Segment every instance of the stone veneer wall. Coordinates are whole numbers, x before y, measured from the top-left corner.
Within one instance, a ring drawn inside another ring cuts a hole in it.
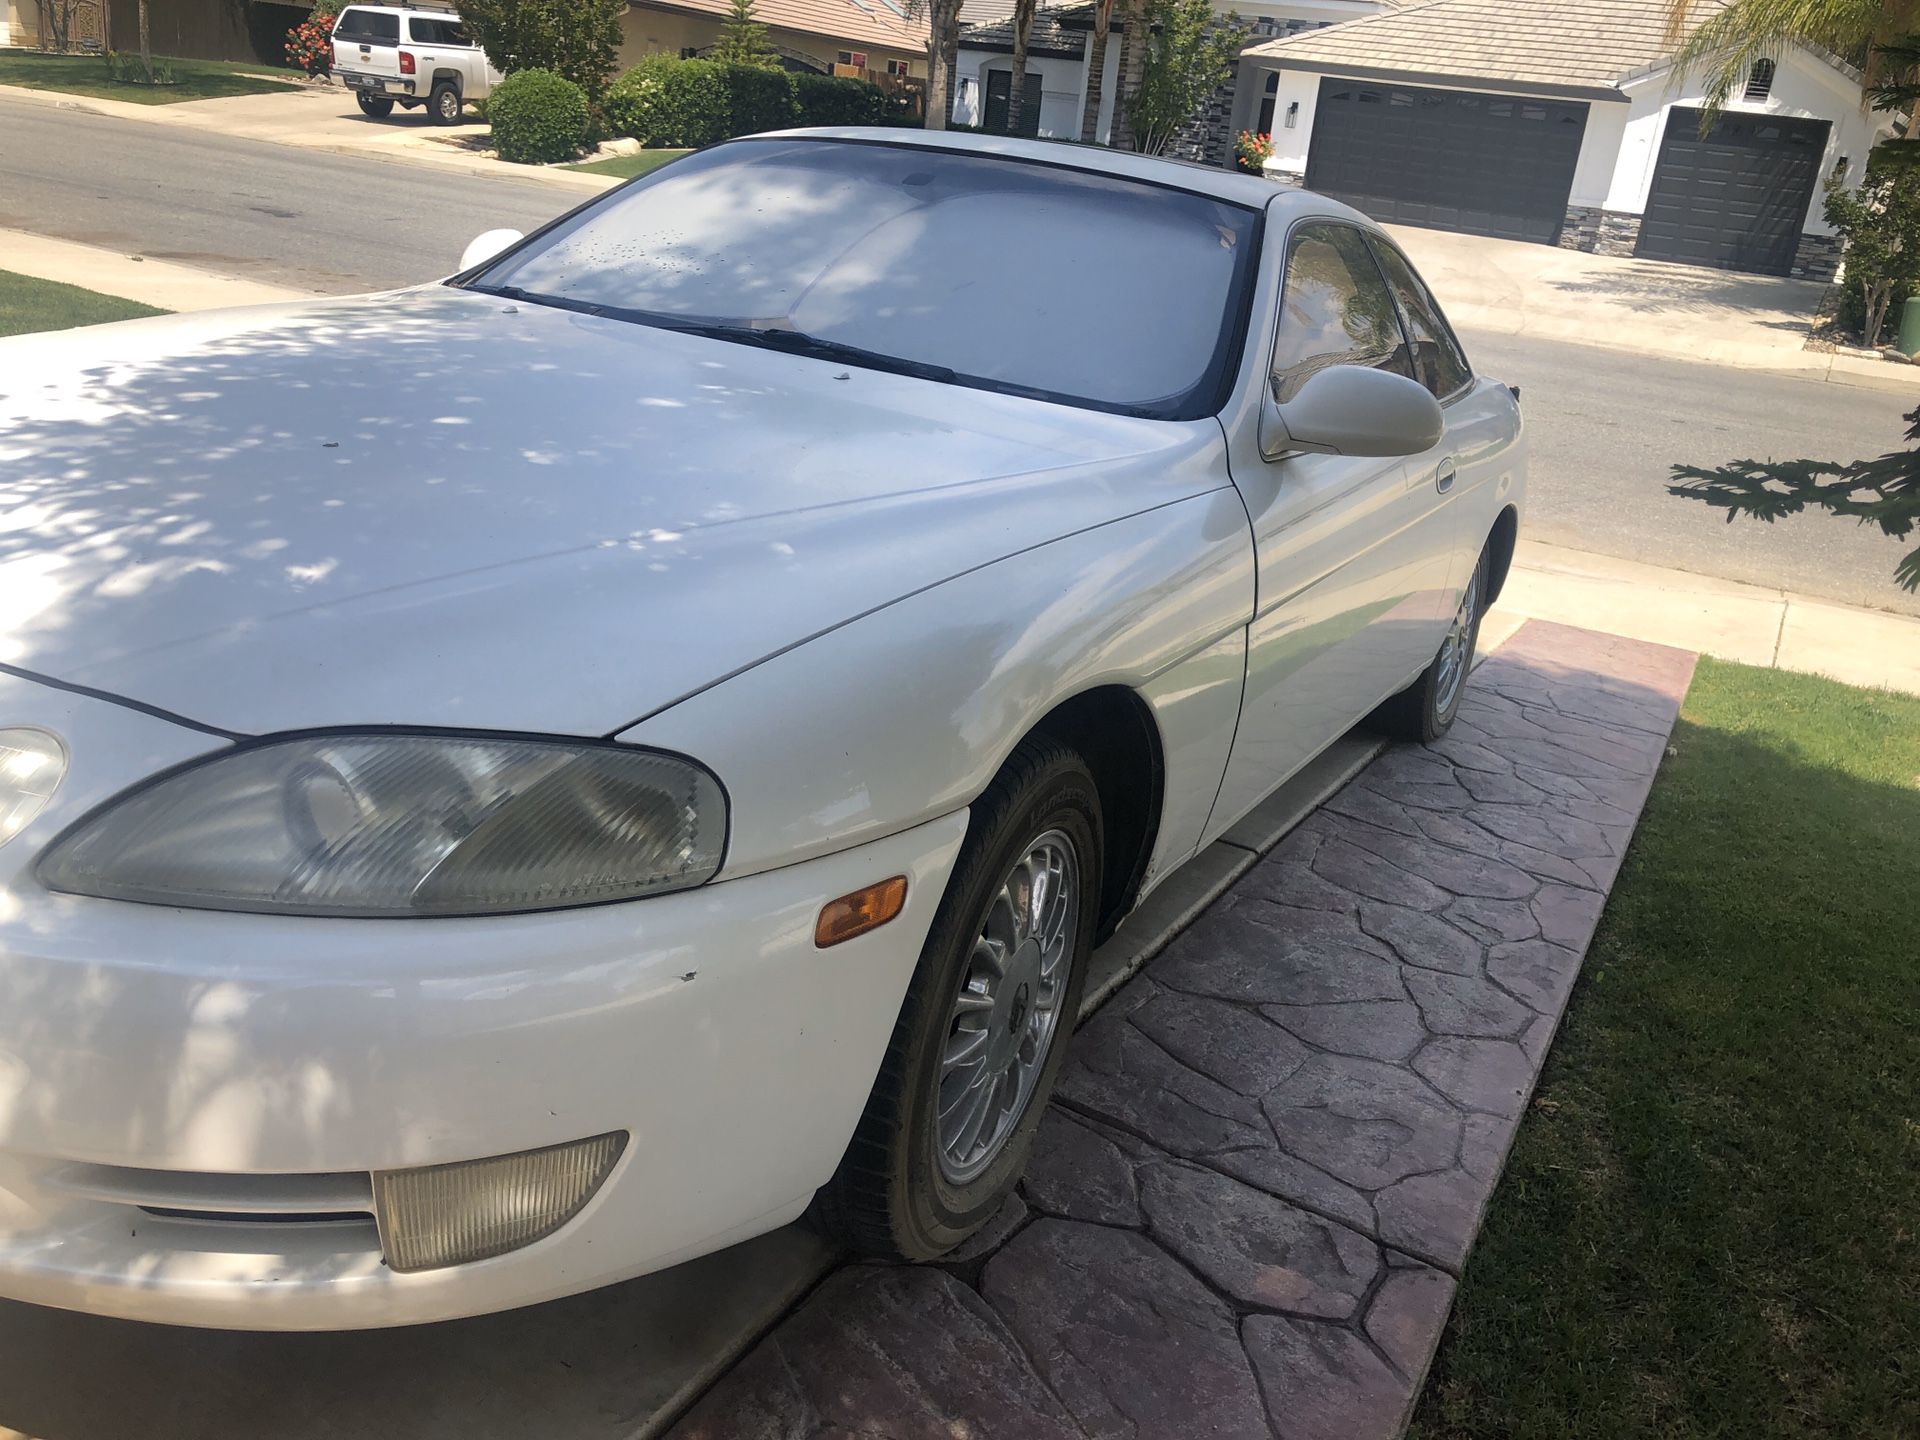
[[[1842,256],[1843,244],[1839,236],[1802,233],[1790,273],[1793,277],[1829,281],[1836,279]]]
[[[1633,255],[1642,217],[1588,206],[1570,206],[1567,211],[1558,245],[1562,248],[1610,256],[1629,257]]]

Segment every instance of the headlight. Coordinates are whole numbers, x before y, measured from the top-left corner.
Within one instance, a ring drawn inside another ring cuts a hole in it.
[[[327,734],[266,741],[217,754],[128,793],[85,819],[55,842],[39,861],[38,876],[51,889],[90,896],[199,908],[326,916],[387,917],[469,915],[546,909],[622,900],[699,885],[719,869],[727,826],[724,794],[709,772],[677,756],[599,742],[420,734]]]
[[[66,755],[58,739],[47,732],[30,727],[0,728],[0,844],[22,830],[44,808],[66,771]]]

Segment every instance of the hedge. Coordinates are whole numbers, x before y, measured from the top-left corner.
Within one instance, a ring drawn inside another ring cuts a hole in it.
[[[897,124],[898,101],[865,81],[656,54],[648,57],[620,77],[610,89],[604,110],[613,130],[651,147],[695,148],[733,137],[798,126]]]
[[[487,111],[493,146],[503,159],[520,163],[550,163],[569,159],[582,149],[589,127],[589,104],[585,93],[579,86],[548,70],[526,70],[509,75],[488,97]]]

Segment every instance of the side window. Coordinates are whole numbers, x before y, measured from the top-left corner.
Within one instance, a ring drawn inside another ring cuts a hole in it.
[[[415,16],[408,19],[409,34],[414,42],[418,43],[454,47],[470,47],[472,42],[460,24],[451,20]]]
[[[1432,297],[1398,249],[1376,237],[1368,238],[1404,315],[1407,330],[1412,339],[1418,378],[1437,398],[1446,399],[1466,386],[1472,380],[1472,372],[1456,339]]]
[[[1291,399],[1312,374],[1330,366],[1346,364],[1380,368],[1413,378],[1411,357],[1390,294],[1360,232],[1352,226],[1332,223],[1303,225],[1294,232],[1288,251],[1272,365],[1274,397],[1283,403]]]
[[[399,33],[399,17],[395,14],[350,8],[342,13],[333,32],[336,38],[357,42],[392,44],[397,42]]]

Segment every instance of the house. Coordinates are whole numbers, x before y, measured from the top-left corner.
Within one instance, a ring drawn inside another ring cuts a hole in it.
[[[1870,146],[1892,123],[1862,106],[1859,72],[1830,55],[1797,45],[1756,63],[1716,124],[1702,132],[1703,76],[1675,71],[1666,37],[1668,0],[1429,0],[1417,5],[1250,47],[1241,57],[1232,124],[1271,132],[1276,147],[1267,173],[1348,202],[1380,220],[1757,273],[1831,278],[1841,243],[1821,217],[1821,187],[1830,176],[1860,177]]]
[[[1079,139],[1086,102],[1094,6],[1090,2],[1039,9],[1029,33],[1027,81],[1022,130],[1031,137]],[[1005,129],[1013,50],[1012,0],[964,0],[953,97],[953,121],[994,131]],[[1213,0],[1214,9],[1223,16],[1234,14],[1256,39],[1270,39],[1375,13],[1398,0]],[[1218,163],[1225,158],[1232,137],[1227,122],[1232,92],[1224,91],[1216,104],[1206,108],[1172,153]],[[1105,57],[1096,140],[1108,142],[1118,79],[1125,0],[1116,0]]]
[[[906,0],[754,0],[754,17],[767,28],[769,40],[787,68],[856,77],[913,88],[925,83],[927,33],[924,12],[917,21],[909,18]],[[728,0],[632,0],[622,18],[623,42],[619,63],[628,67],[647,54],[663,52],[685,56],[699,56],[714,44],[732,10]]]

